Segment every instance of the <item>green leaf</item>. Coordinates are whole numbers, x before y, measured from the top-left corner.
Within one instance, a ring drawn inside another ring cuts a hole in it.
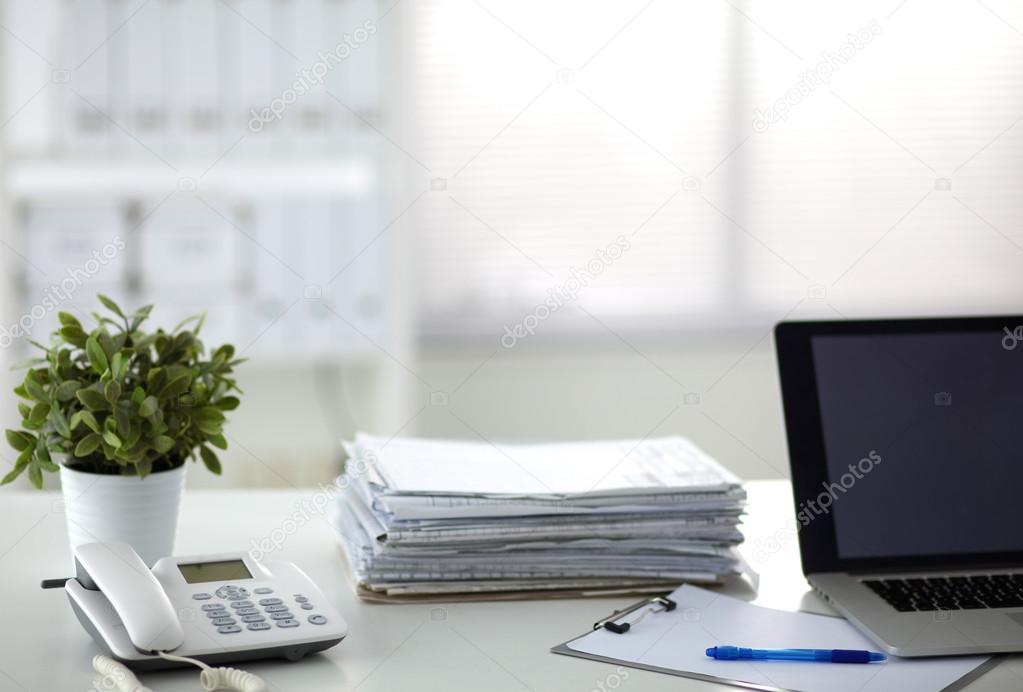
[[[53,424],[54,428],[60,436],[70,440],[71,432],[69,423],[63,411],[58,407],[52,407],[49,413],[48,419]]]
[[[131,428],[129,415],[127,409],[121,406],[117,406],[114,411],[114,418],[116,422],[117,430],[122,437],[126,437],[130,432]]]
[[[174,447],[175,443],[174,439],[165,435],[159,435],[153,441],[153,447],[161,454],[165,454],[171,450]]]
[[[104,441],[108,444],[115,449],[119,449],[121,447],[122,443],[121,439],[111,430],[105,430],[102,436]]]
[[[226,450],[228,446],[226,438],[221,434],[213,434],[208,437],[208,442],[214,446],[222,450]]]
[[[23,384],[31,399],[42,402],[47,402],[49,398],[39,381],[34,371],[29,371],[26,376]]]
[[[111,404],[116,404],[121,395],[121,387],[116,380],[109,380],[104,387],[104,398]]]
[[[97,299],[112,312],[120,317],[125,318],[125,316],[120,307],[110,298],[102,294],[97,294]]]
[[[152,469],[152,461],[147,459],[141,459],[135,463],[135,469],[139,478],[144,478],[150,474]]]
[[[31,395],[29,395],[23,383],[13,388],[13,392],[18,396],[22,398],[30,401],[33,399]]]
[[[101,375],[106,372],[109,366],[108,360],[106,354],[100,345],[95,335],[89,337],[86,342],[86,354],[94,371]]]
[[[126,360],[122,352],[118,351],[113,356],[110,367],[113,380],[118,382],[123,379],[127,365]]]
[[[62,327],[75,327],[81,330],[82,326],[77,318],[70,313],[61,310],[58,314],[58,318]]]
[[[34,425],[40,426],[46,419],[50,411],[50,404],[40,402],[36,404],[32,409],[27,419]]]
[[[202,446],[200,449],[202,459],[206,467],[214,474],[220,475],[221,471],[221,464],[216,454],[208,447]]]
[[[18,431],[7,429],[5,433],[8,443],[16,450],[20,452],[33,447],[37,438],[29,433],[22,431]]]
[[[81,403],[89,409],[94,411],[109,410],[110,406],[103,394],[93,389],[83,389],[76,392],[76,396]]]
[[[27,419],[30,415],[32,408],[27,404],[23,402],[18,402],[17,407],[20,414],[23,419]]]
[[[158,395],[159,399],[169,399],[180,395],[188,391],[192,378],[191,373],[184,373],[169,381],[163,388]]]
[[[132,404],[136,406],[141,406],[146,396],[145,390],[140,386],[136,386],[132,394],[131,399]]]
[[[237,397],[231,396],[220,397],[215,403],[215,406],[221,410],[226,411],[234,410],[240,405],[240,401]]]
[[[82,422],[91,430],[96,433],[100,433],[102,429],[101,425],[92,413],[87,410],[80,410],[77,415],[80,415]]]
[[[153,396],[147,396],[139,407],[139,415],[145,418],[149,418],[155,413],[159,406],[159,402],[157,398]]]
[[[133,318],[131,322],[129,331],[133,332],[137,330],[145,320],[149,317],[150,313],[154,306],[152,305],[146,305],[139,309],[133,314]]]
[[[170,333],[175,334],[185,326],[192,322],[196,322],[198,326],[194,329],[194,333],[198,333],[206,317],[206,312],[189,316],[184,319],[173,328]]]
[[[208,422],[221,423],[225,422],[225,415],[220,409],[212,406],[207,406],[199,409],[195,414],[195,418],[200,421]]]
[[[77,444],[73,453],[75,457],[83,458],[87,457],[97,450],[100,446],[101,436],[96,433],[91,433],[81,439]]]
[[[6,474],[0,482],[0,485],[7,484],[13,481],[24,471],[32,459],[31,451],[20,454],[12,470]]]
[[[87,336],[84,330],[79,326],[66,326],[59,329],[59,334],[64,341],[72,345],[81,348],[85,348],[87,341]]]
[[[68,401],[72,399],[81,386],[81,381],[72,379],[65,381],[59,384],[56,389],[56,398],[60,401]]]
[[[42,473],[40,466],[35,463],[30,463],[28,466],[28,476],[30,481],[37,489],[41,489],[43,484]]]

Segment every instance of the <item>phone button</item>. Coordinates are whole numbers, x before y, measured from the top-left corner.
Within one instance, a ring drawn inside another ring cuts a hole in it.
[[[264,606],[278,605],[282,604],[281,599],[277,598],[265,598],[258,601],[259,605]]]
[[[296,620],[292,619],[284,619],[282,620],[278,620],[276,624],[280,628],[291,628],[298,627],[300,623]]]
[[[247,607],[245,608],[240,608],[235,611],[237,615],[242,616],[247,616],[259,614],[259,610],[254,607]]]
[[[271,619],[278,621],[292,619],[293,615],[287,611],[282,612],[278,612],[270,613]]]
[[[230,613],[225,610],[221,609],[222,610],[215,610],[206,612],[207,617],[211,619],[222,618],[231,618]]]
[[[220,598],[233,601],[245,598],[250,594],[245,588],[231,585],[226,585],[217,589],[215,593]]]
[[[203,604],[201,607],[202,610],[207,612],[212,611],[219,611],[224,610],[224,605],[217,603],[211,604]]]
[[[309,601],[309,599],[303,595],[299,594],[295,594],[294,596],[294,600],[299,603],[305,603]]]
[[[309,603],[301,603],[300,607],[304,610],[311,610],[314,608],[313,604]]]
[[[192,595],[193,600],[209,600],[212,598],[211,594],[204,592],[199,592],[201,593],[196,593]]]
[[[316,614],[308,616],[308,620],[311,624],[318,625],[322,625],[326,623],[328,619],[321,615]]]
[[[264,622],[265,618],[261,615],[257,614],[248,615],[242,616],[242,622],[247,623],[253,623]]]
[[[211,620],[212,624],[216,626],[235,625],[236,621],[230,617],[219,617]]]
[[[272,589],[268,587],[258,587],[253,590],[253,593],[258,594],[266,594],[273,593]]]
[[[245,600],[241,600],[239,601],[235,601],[230,604],[232,608],[238,609],[249,608],[255,607],[251,601]]]
[[[255,622],[248,625],[247,628],[253,631],[267,630],[271,628],[270,624],[265,622]]]
[[[284,605],[270,605],[265,607],[266,612],[271,613],[284,612],[288,612],[288,606]]]
[[[218,632],[224,634],[228,634],[240,632],[241,628],[236,625],[227,625],[218,627]]]

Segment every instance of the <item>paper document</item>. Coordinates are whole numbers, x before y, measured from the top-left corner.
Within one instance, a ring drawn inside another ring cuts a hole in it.
[[[651,489],[716,490],[739,486],[740,480],[682,437],[671,437],[658,439],[560,443],[494,445],[482,442],[430,440],[411,438],[389,439],[359,434],[354,444],[345,447],[352,457],[367,453],[387,462],[377,468],[390,491],[402,493],[451,494],[491,496],[531,496],[574,495],[599,496],[605,491],[613,490],[616,496],[627,490],[649,495]]]
[[[705,679],[765,686],[771,689],[840,692],[936,692],[945,689],[989,660],[986,656],[910,659],[889,658],[887,662],[867,664],[839,664],[775,661],[718,661],[705,656],[706,648],[719,645],[732,645],[755,648],[812,648],[877,650],[876,646],[843,618],[769,609],[686,584],[668,596],[678,604],[675,610],[650,614],[622,635],[604,629],[596,630],[553,649],[555,653],[593,657],[625,665]]]
[[[639,587],[639,591],[658,584],[672,588],[682,581],[714,583],[739,573],[743,566],[734,547],[743,540],[739,528],[746,495],[739,479],[684,438],[493,446],[488,443],[406,438],[387,439],[361,434],[343,445],[351,457],[338,483],[342,490],[332,518],[361,594],[496,593]]]

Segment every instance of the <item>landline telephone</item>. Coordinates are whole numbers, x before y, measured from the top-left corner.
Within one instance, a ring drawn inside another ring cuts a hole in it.
[[[223,670],[242,677],[250,675],[233,669],[211,669],[207,664],[276,657],[295,660],[338,644],[347,634],[347,624],[314,583],[296,565],[285,561],[258,562],[245,553],[160,558],[150,570],[127,543],[86,543],[73,549],[76,575],[62,583],[79,622],[113,658],[137,670],[193,663],[202,667],[207,678]],[[105,669],[117,663],[102,656]],[[239,685],[235,689],[259,689]]]

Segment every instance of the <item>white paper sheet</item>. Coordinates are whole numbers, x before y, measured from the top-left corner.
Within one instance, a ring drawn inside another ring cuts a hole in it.
[[[634,489],[648,495],[651,489],[720,490],[740,486],[737,478],[683,437],[640,440],[538,444],[493,445],[485,443],[407,438],[388,439],[359,434],[354,445],[345,445],[351,455],[360,457],[360,450],[378,459],[376,470],[386,481],[388,491],[406,493],[546,496],[555,495],[583,495],[597,497],[612,489],[616,496]]]
[[[567,643],[568,648],[582,653],[616,659],[627,665],[653,666],[792,690],[840,692],[922,692],[942,690],[987,661],[985,656],[914,659],[889,658],[887,662],[871,664],[843,664],[770,661],[717,661],[706,656],[705,651],[710,646],[732,645],[756,648],[831,648],[878,650],[876,646],[844,619],[804,613],[781,611],[758,606],[685,584],[669,596],[679,605],[674,611],[650,614],[624,634],[598,630]]]

